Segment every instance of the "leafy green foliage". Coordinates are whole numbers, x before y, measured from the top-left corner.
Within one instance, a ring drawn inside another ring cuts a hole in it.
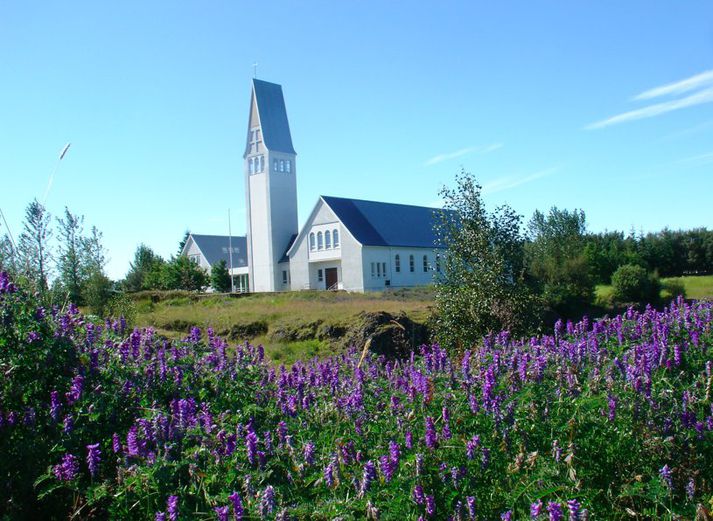
[[[618,268],[612,277],[612,297],[616,302],[623,303],[633,303],[651,301],[657,301],[661,287],[657,276],[647,273],[646,269],[640,266],[628,264]]]
[[[464,349],[473,345],[485,334],[507,329],[516,334],[526,331],[534,322],[533,312],[537,309],[536,299],[525,277],[524,244],[520,217],[509,206],[501,206],[493,212],[487,212],[482,199],[481,188],[471,174],[460,172],[454,189],[444,187],[440,194],[444,201],[444,210],[436,229],[440,242],[446,249],[442,273],[436,284],[436,336],[443,345]]]
[[[122,283],[125,290],[130,292],[154,289],[162,289],[162,271],[166,263],[161,257],[154,253],[152,249],[142,243],[137,248],[134,255],[134,260],[130,265],[130,269]]]
[[[594,283],[590,273],[588,260],[583,252],[586,236],[586,225],[584,212],[563,210],[553,207],[547,215],[536,210],[529,224],[530,242],[526,245],[528,270],[532,278],[538,282],[544,303],[562,316],[570,317],[580,314],[591,304],[594,294]]]
[[[214,290],[221,293],[225,293],[231,291],[231,282],[230,275],[228,271],[227,263],[222,259],[211,267],[211,285]]]
[[[45,294],[49,286],[48,283],[50,272],[51,250],[49,244],[53,232],[50,227],[51,217],[45,208],[35,198],[26,209],[23,230],[18,242],[19,270],[25,275],[35,290]]]
[[[162,281],[162,289],[173,290],[182,290],[195,291],[200,290],[208,285],[208,276],[204,270],[197,264],[184,255],[179,255],[171,259],[167,264],[163,266],[161,275]]]

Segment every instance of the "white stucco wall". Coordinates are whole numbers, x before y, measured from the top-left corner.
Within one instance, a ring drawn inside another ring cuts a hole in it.
[[[195,255],[199,255],[199,261],[198,265],[202,268],[208,272],[210,272],[210,265],[205,257],[197,246],[193,238],[189,236],[188,240],[184,248],[183,252],[186,256],[190,258]]]
[[[363,266],[364,290],[382,290],[387,287],[391,288],[408,287],[431,284],[436,274],[436,251],[426,248],[398,248],[367,246],[362,249]],[[375,268],[375,275],[372,277],[371,263],[373,263],[386,263],[386,274],[382,273],[379,277],[379,270]],[[400,272],[396,271],[395,261],[396,255],[400,255]],[[410,255],[414,256],[414,272],[410,271]],[[427,255],[427,271],[423,270],[423,255]],[[390,286],[386,286],[387,280]]]

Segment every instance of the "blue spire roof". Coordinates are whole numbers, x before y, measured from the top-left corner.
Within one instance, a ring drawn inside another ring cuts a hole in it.
[[[253,78],[253,87],[262,131],[263,141],[267,150],[296,154],[293,146],[282,89],[280,85]]]
[[[440,248],[437,236],[434,230],[434,224],[440,222],[441,209],[389,203],[326,196],[321,197],[361,245],[375,246],[432,248]]]
[[[211,266],[223,259],[229,266],[230,254],[228,250],[229,244],[232,244],[233,251],[232,258],[232,268],[247,267],[247,242],[245,236],[233,236],[230,239],[228,236],[208,235],[190,234],[196,244],[203,254]]]

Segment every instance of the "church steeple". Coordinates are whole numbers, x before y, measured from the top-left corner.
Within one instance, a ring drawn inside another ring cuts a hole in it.
[[[281,85],[253,79],[246,145],[244,155],[244,167],[246,183],[246,202],[250,287],[251,291],[277,291],[285,289],[278,265],[293,235],[297,234],[296,155],[293,147]]]

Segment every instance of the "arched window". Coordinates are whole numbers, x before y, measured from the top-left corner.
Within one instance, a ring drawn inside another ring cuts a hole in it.
[[[332,233],[333,243],[334,248],[338,248],[340,244],[339,243],[339,237],[338,230],[336,229],[334,229]]]
[[[401,269],[400,256],[399,254],[396,254],[395,259],[395,271],[396,273],[400,273]]]
[[[284,172],[284,168],[285,168],[284,164],[284,160],[280,160],[280,164],[279,169],[280,172]]]
[[[377,277],[381,277],[382,276],[381,271],[381,263],[377,262],[376,264],[377,270]]]
[[[331,234],[329,230],[328,229],[325,233],[325,247],[326,249],[330,249],[331,247]]]
[[[321,231],[317,233],[317,246],[318,250],[322,250],[323,248],[323,235]]]
[[[309,236],[309,240],[310,250],[315,250],[315,236],[314,232],[311,232]]]
[[[273,171],[277,172],[278,170],[278,161],[277,159],[273,159]]]
[[[286,172],[290,173],[291,171],[291,160],[287,160],[286,163]]]
[[[254,174],[255,173],[254,164],[254,158],[250,157],[248,161],[249,165],[249,172],[250,174]]]
[[[427,255],[423,255],[423,272],[427,272],[428,270],[428,259]]]
[[[409,266],[410,272],[414,272],[415,270],[415,262],[414,255],[410,255],[409,258]]]

